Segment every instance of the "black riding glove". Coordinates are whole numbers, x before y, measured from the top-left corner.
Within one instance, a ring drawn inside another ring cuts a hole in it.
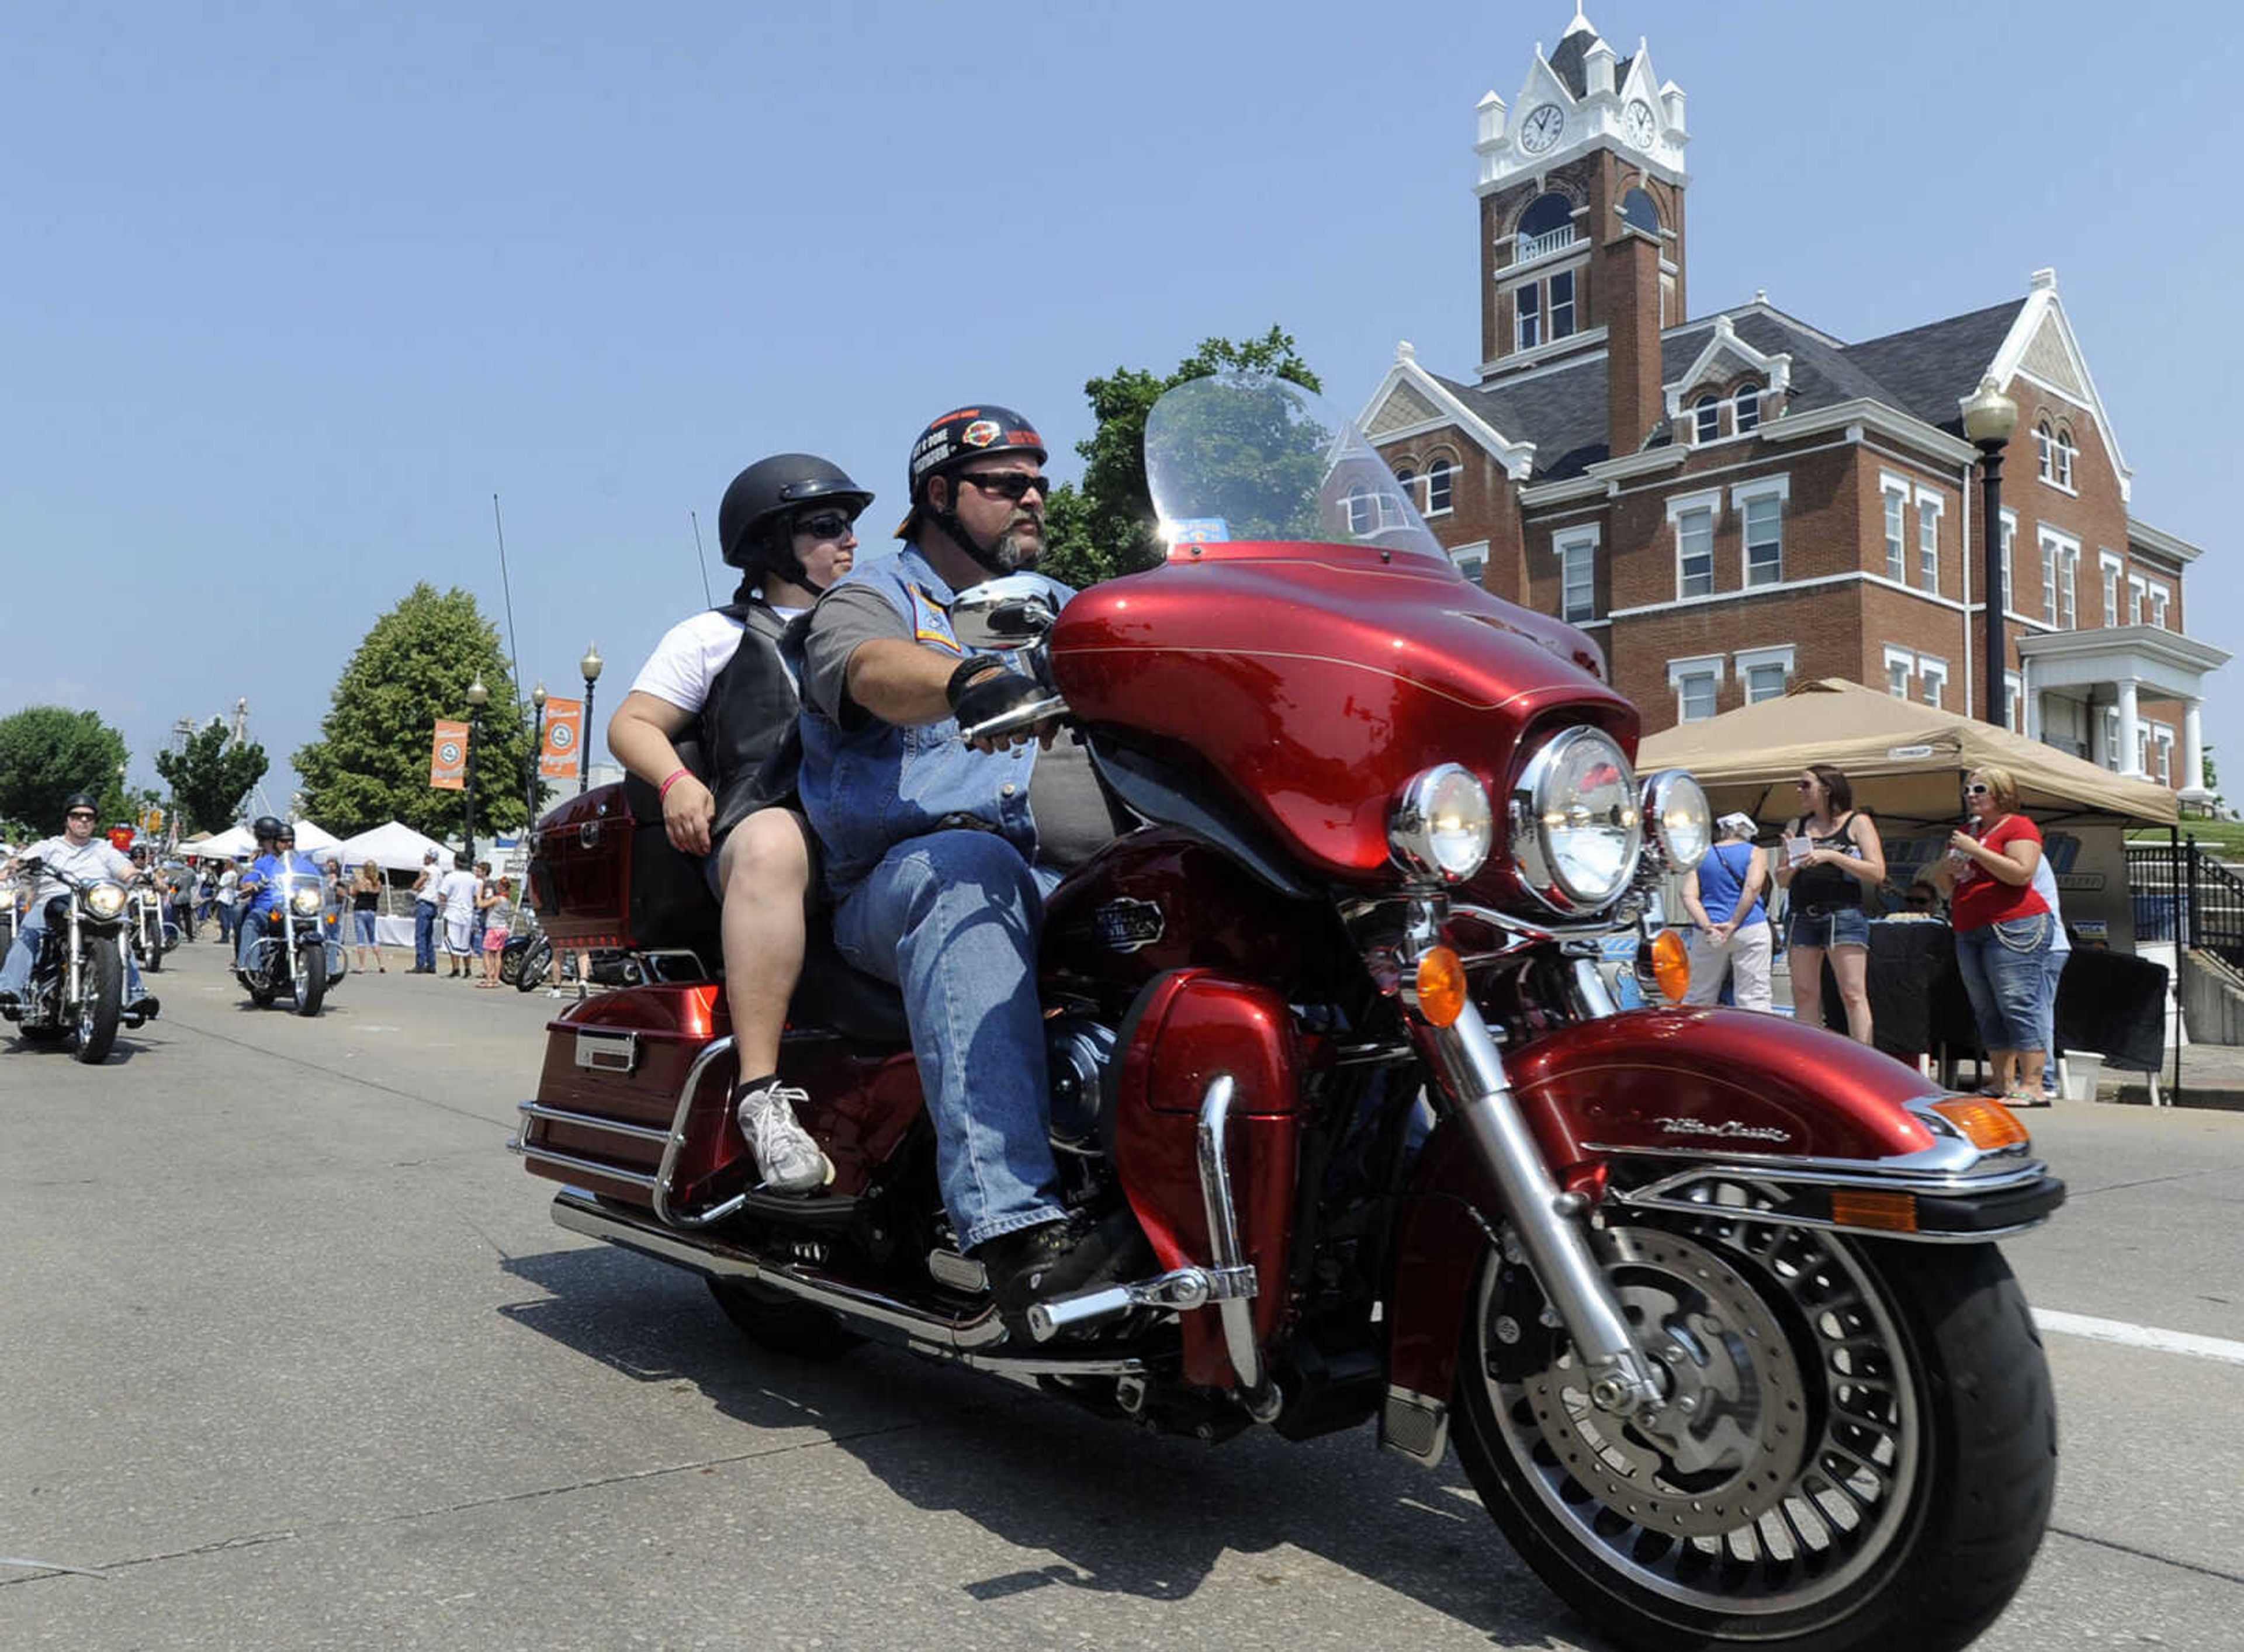
[[[1001,661],[977,655],[963,662],[951,676],[945,694],[961,728],[970,728],[1044,699],[1048,692],[1033,680],[1006,668]]]

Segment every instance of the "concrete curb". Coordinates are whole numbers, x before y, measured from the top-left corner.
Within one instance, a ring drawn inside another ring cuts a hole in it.
[[[2244,1112],[2244,1089],[2231,1082],[2186,1083],[2177,1097],[2170,1087],[2162,1087],[2162,1091],[2175,1105],[2187,1108]],[[2148,1087],[2137,1082],[2099,1091],[2099,1101],[2108,1105],[2149,1106]]]

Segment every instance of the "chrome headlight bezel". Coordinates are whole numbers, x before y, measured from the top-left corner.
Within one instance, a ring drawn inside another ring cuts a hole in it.
[[[1643,853],[1644,832],[1640,796],[1631,766],[1618,742],[1602,730],[1585,724],[1564,730],[1539,746],[1522,769],[1511,799],[1511,846],[1529,892],[1552,911],[1569,917],[1605,911],[1621,900],[1630,890]],[[1554,811],[1572,806],[1574,801],[1554,795],[1563,773],[1585,758],[1605,757],[1617,771],[1612,826],[1620,833],[1620,854],[1612,876],[1596,884],[1581,877],[1578,861],[1567,854],[1556,840],[1559,827],[1551,821]]]
[[[112,880],[105,879],[91,884],[83,890],[83,897],[88,914],[98,921],[112,922],[121,917],[127,904],[127,890],[124,885]]]
[[[1470,881],[1484,865],[1494,844],[1494,808],[1486,788],[1476,775],[1458,763],[1436,764],[1414,775],[1397,794],[1389,809],[1388,836],[1392,858],[1406,873],[1453,885]]]
[[[1677,873],[1690,871],[1701,863],[1713,846],[1713,822],[1710,801],[1695,777],[1684,768],[1659,770],[1643,779],[1641,810],[1646,827],[1647,848],[1663,869]]]
[[[290,911],[297,917],[306,918],[317,917],[323,904],[321,895],[317,888],[300,887],[289,891],[288,899]]]

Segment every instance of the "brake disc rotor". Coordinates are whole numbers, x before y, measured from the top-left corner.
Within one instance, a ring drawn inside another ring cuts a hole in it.
[[[1600,1410],[1591,1402],[1585,1374],[1571,1351],[1523,1384],[1544,1441],[1573,1476],[1602,1502],[1646,1528],[1680,1536],[1719,1536],[1757,1518],[1781,1500],[1803,1466],[1809,1445],[1802,1376],[1791,1344],[1751,1284],[1720,1256],[1688,1239],[1658,1229],[1613,1225],[1597,1236],[1608,1278],[1643,1348],[1659,1365],[1667,1390],[1663,1404],[1626,1418]]]

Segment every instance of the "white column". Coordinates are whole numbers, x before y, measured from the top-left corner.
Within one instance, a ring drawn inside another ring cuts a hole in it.
[[[2184,796],[2203,796],[2207,790],[2204,775],[2204,753],[2201,698],[2192,698],[2185,701],[2182,762],[2180,778]]]
[[[2122,680],[2117,683],[2119,721],[2118,736],[2119,747],[2117,769],[2123,775],[2139,776],[2143,771],[2138,759],[2138,743],[2139,734],[2137,683],[2132,680]]]
[[[2109,743],[2106,721],[2102,706],[2097,702],[2092,693],[2080,703],[2079,715],[2086,721],[2090,735],[2090,761],[2099,767],[2109,767]]]

